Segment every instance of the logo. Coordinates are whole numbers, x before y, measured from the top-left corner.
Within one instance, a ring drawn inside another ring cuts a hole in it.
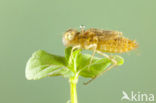
[[[144,93],[131,91],[132,92],[128,94],[124,91],[122,91],[122,95],[124,96],[121,97],[121,101],[126,101],[127,100],[128,101],[135,102],[139,101],[137,102],[146,102],[144,101],[149,102],[153,102],[154,100],[154,94],[150,93],[146,94],[148,93]]]

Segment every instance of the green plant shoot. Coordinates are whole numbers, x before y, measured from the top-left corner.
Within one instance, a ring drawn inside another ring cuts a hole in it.
[[[81,49],[76,49],[71,55],[71,47],[69,47],[65,49],[65,57],[54,55],[46,52],[42,50],[39,50],[34,53],[33,54],[28,61],[26,65],[25,74],[27,80],[38,80],[46,77],[61,76],[66,77],[64,78],[69,78],[70,84],[70,93],[71,97],[70,102],[73,103],[78,103],[77,96],[76,84],[78,83],[78,79],[80,75],[81,76],[85,78],[89,78],[91,79],[99,75],[105,71],[112,63],[110,59],[106,58],[102,58],[96,57],[94,56],[92,61],[90,65],[90,60],[92,56],[89,54],[83,54],[81,51]],[[121,57],[117,55],[114,55],[113,57],[117,62],[117,64],[118,66],[123,64],[124,63],[124,59]]]

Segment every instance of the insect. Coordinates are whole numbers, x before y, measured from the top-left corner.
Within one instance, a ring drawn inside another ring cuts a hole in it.
[[[79,31],[75,29],[70,29],[65,32],[63,36],[63,44],[68,47],[70,46],[73,47],[71,53],[76,49],[78,48],[81,49],[89,50],[93,51],[92,57],[90,61],[91,64],[92,60],[92,59],[95,54],[96,53],[97,53],[104,56],[108,58],[113,62],[111,66],[107,69],[104,72],[111,69],[112,67],[116,66],[116,64],[117,62],[108,55],[104,53],[122,53],[130,51],[138,47],[138,45],[135,40],[129,40],[128,38],[124,37],[122,32],[116,31],[110,31],[93,28],[92,28],[85,30],[84,26],[82,26],[80,27],[81,31]],[[90,82],[89,80],[88,84]]]

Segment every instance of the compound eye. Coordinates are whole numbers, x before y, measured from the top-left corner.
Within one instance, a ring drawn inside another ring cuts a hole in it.
[[[67,33],[66,38],[68,40],[72,40],[73,39],[73,35],[71,33]]]

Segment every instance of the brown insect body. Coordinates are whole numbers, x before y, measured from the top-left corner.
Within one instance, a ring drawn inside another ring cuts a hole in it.
[[[87,29],[89,30],[79,32],[79,31],[73,29],[69,29],[64,35],[63,37],[63,41],[64,45],[69,46],[80,46],[80,48],[90,50],[95,50],[103,52],[114,53],[120,53],[127,52],[133,49],[137,48],[137,46],[136,42],[128,39],[122,36],[122,33],[117,31],[107,31],[98,29],[90,28],[92,29]]]

